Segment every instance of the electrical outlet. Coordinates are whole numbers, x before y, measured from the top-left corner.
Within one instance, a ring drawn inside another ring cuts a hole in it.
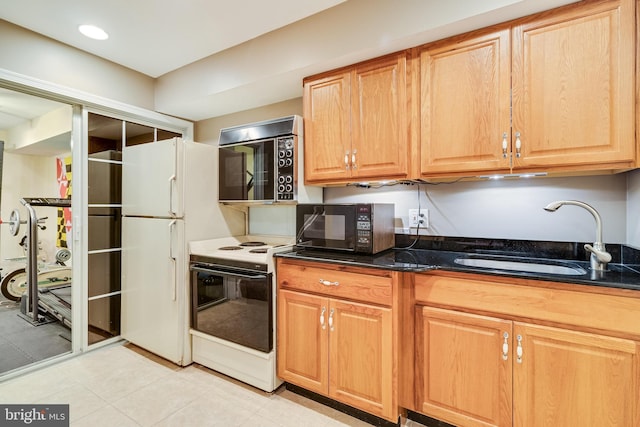
[[[409,209],[409,228],[429,228],[429,220],[428,209]]]

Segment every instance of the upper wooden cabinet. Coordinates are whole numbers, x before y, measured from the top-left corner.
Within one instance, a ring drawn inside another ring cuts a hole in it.
[[[304,110],[304,139],[305,183],[333,180],[346,179],[351,175],[349,165],[351,149],[351,111],[350,107],[351,73],[346,72],[304,82],[303,106]]]
[[[509,30],[505,29],[477,37],[435,45],[422,51],[419,56],[421,75],[420,87],[421,111],[421,170],[423,175],[442,174],[471,171],[494,171],[509,173],[510,163],[508,154],[511,116],[510,93],[511,89],[510,40]]]
[[[305,183],[346,183],[367,179],[399,179],[408,178],[408,161],[407,54],[403,52],[364,63],[335,72],[305,79],[304,85],[305,163]]]
[[[421,176],[466,175],[485,172],[562,171],[630,168],[635,166],[635,0],[582,3],[542,13],[482,32],[468,34],[425,46],[419,50],[420,72],[420,122]]]
[[[553,13],[513,28],[513,141],[520,134],[521,147],[519,157],[515,146],[514,169],[543,170],[550,166],[565,166],[602,165],[598,167],[633,167],[636,152],[635,141],[635,0],[622,0],[596,3],[590,6],[571,8],[564,13]]]
[[[636,167],[637,161],[635,96],[636,92],[636,0],[588,0],[413,48],[410,56],[406,51],[304,79],[303,103],[305,126],[305,181],[314,184],[342,184],[359,181],[433,178],[531,172],[567,173],[623,170]]]

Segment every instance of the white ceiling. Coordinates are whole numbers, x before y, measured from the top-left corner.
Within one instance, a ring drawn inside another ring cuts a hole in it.
[[[150,0],[21,0],[17,1],[3,1],[0,10],[0,18],[145,74],[155,78],[173,70],[307,17],[345,1],[341,0]],[[111,37],[104,41],[91,40],[80,34],[77,29],[80,24],[91,24],[102,27]]]

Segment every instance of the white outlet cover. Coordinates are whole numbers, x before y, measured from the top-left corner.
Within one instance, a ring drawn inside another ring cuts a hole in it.
[[[408,224],[410,228],[429,228],[429,216],[428,209],[409,209],[409,224]],[[422,223],[419,223],[419,220],[422,220]]]

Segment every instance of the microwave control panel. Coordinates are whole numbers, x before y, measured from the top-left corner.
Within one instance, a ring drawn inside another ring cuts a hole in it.
[[[371,218],[371,212],[370,205],[357,205],[356,220],[356,247],[357,251],[367,250],[372,247]]]
[[[295,183],[295,141],[295,136],[285,136],[277,139],[277,176],[277,201],[294,201],[296,198]]]

